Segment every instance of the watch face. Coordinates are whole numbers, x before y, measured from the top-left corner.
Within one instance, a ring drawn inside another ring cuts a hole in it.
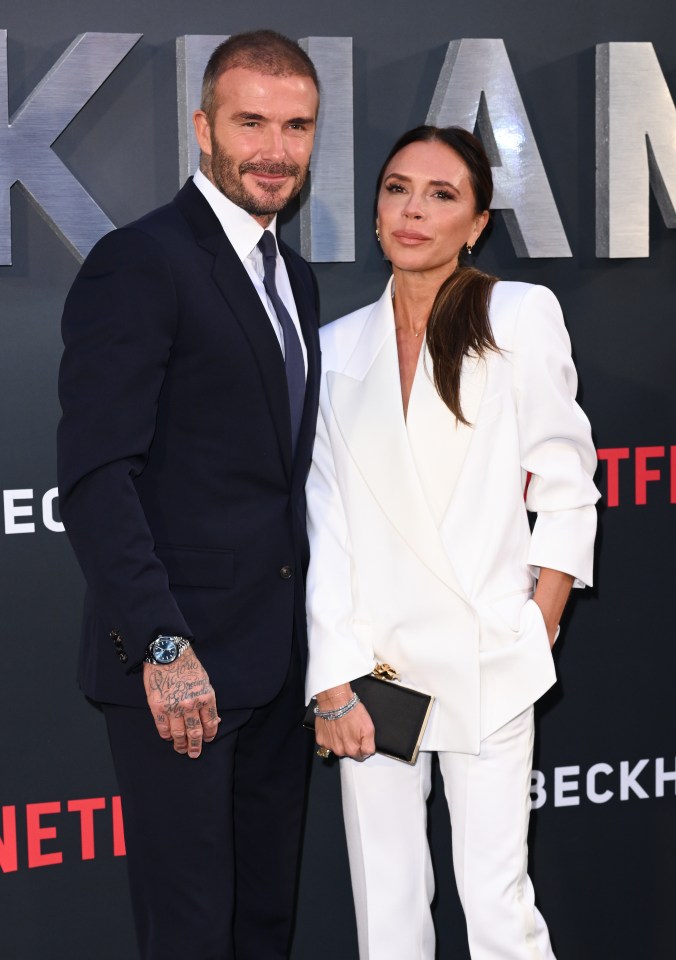
[[[152,655],[155,661],[160,664],[168,664],[173,662],[177,659],[178,653],[178,648],[174,638],[167,636],[160,636],[152,643]]]

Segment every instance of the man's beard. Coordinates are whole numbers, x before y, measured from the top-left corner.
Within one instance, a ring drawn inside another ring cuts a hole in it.
[[[285,207],[287,203],[299,193],[307,176],[307,167],[303,169],[295,163],[270,161],[246,162],[237,167],[232,158],[217,141],[212,130],[211,175],[216,186],[227,198],[252,216],[263,216],[275,214]],[[242,178],[245,173],[260,173],[270,175],[280,175],[293,178],[295,182],[290,194],[287,194],[288,184],[260,184],[265,194],[262,198],[255,196],[245,189]]]

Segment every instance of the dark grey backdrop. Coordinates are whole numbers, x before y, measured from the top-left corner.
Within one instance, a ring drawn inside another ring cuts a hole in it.
[[[517,260],[500,215],[479,265],[503,276],[548,284],[564,305],[581,379],[583,404],[592,421],[598,447],[629,449],[620,466],[620,506],[602,508],[596,587],[574,604],[557,649],[560,682],[539,707],[537,767],[543,774],[547,800],[534,814],[531,847],[536,888],[561,960],[670,960],[674,955],[675,824],[673,775],[660,791],[659,769],[675,770],[673,691],[676,660],[672,611],[676,480],[674,397],[676,236],[666,228],[651,200],[651,257],[638,260],[602,260],[595,258],[594,46],[603,41],[652,41],[672,94],[676,91],[676,20],[669,0],[638,4],[624,0],[451,4],[437,0],[322,3],[165,0],[161,3],[32,0],[4,5],[0,26],[9,30],[9,106],[11,115],[79,32],[142,32],[144,37],[56,143],[55,150],[115,223],[123,223],[171,197],[178,186],[175,37],[185,34],[225,34],[268,25],[293,36],[352,36],[354,45],[356,263],[317,265],[325,321],[378,297],[387,273],[372,237],[371,200],[375,172],[395,135],[425,119],[449,40],[478,37],[504,38],[573,253],[569,260]],[[0,561],[3,638],[1,661],[3,729],[0,774],[0,954],[10,960],[134,957],[123,858],[114,856],[110,801],[116,792],[100,716],[80,697],[73,680],[82,583],[64,535],[44,528],[40,499],[55,483],[54,442],[60,309],[78,264],[15,186],[12,191],[14,265],[0,268],[0,320],[2,324],[0,436],[2,490],[32,490],[35,533],[1,534]],[[293,960],[357,958],[339,806],[337,770],[318,763],[313,773]],[[436,912],[441,960],[467,958],[467,948],[452,879],[439,878]],[[648,486],[648,504],[635,505],[635,447],[664,447],[665,458],[651,461],[662,477]],[[438,784],[430,823],[436,864],[449,866],[449,831]],[[95,857],[82,859],[81,819],[68,803],[104,797],[106,807],[92,815]],[[596,791],[612,791],[606,802],[591,802],[586,773],[597,763]],[[298,245],[297,218],[284,225],[285,238]],[[601,468],[598,481],[605,494],[607,473]],[[62,863],[39,864],[59,852]]]

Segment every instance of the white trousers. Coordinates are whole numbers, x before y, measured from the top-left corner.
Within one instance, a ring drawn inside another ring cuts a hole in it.
[[[527,834],[530,810],[530,780],[533,746],[533,710],[532,706],[482,742],[479,756],[442,752],[438,754],[452,826],[452,852],[456,883],[465,914],[471,960],[555,960],[545,922],[535,905],[533,888],[527,873]],[[435,888],[427,836],[427,801],[431,787],[431,753],[421,752],[415,767],[377,755],[362,763],[346,759],[341,761],[342,798],[358,930],[360,960],[434,960],[435,942],[430,906]]]

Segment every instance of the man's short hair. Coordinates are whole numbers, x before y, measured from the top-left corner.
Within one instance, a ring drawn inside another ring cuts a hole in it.
[[[319,82],[316,70],[310,58],[296,42],[274,31],[261,29],[231,36],[214,50],[209,60],[203,76],[201,99],[201,108],[210,120],[213,118],[216,85],[221,75],[228,70],[238,68],[249,69],[269,76],[293,76],[310,77],[319,92]]]

